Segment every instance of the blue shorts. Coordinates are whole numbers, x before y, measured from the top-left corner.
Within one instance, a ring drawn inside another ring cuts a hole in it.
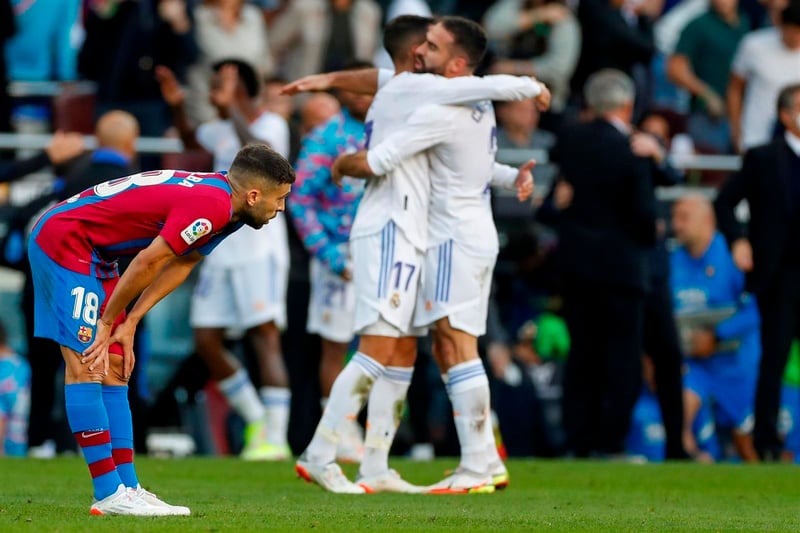
[[[704,406],[713,406],[713,415],[718,426],[732,427],[743,433],[750,433],[752,429],[756,382],[755,377],[746,375],[733,376],[729,375],[718,375],[709,371],[706,365],[693,361],[688,361],[688,371],[684,377],[684,386],[699,396]]]
[[[99,279],[95,276],[78,273],[60,266],[46,255],[31,238],[28,251],[34,287],[34,336],[51,339],[61,345],[81,353],[92,344],[97,321],[104,310],[107,298],[112,292],[120,278]],[[108,351],[121,354],[121,347],[114,345]],[[115,325],[124,319],[124,313],[115,321]]]

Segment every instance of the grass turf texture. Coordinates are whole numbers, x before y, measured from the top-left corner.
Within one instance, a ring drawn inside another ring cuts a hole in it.
[[[51,460],[0,459],[0,531],[223,531],[313,529],[336,531],[449,530],[490,531],[797,531],[800,527],[798,500],[800,473],[794,466],[695,465],[691,464],[642,465],[571,461],[510,461],[511,485],[507,490],[491,495],[446,496],[385,494],[354,496],[331,495],[294,477],[293,463],[245,463],[235,459],[137,460],[138,473],[145,486],[170,503],[191,506],[192,517],[141,518],[129,517],[93,517],[88,514],[91,497],[87,468],[79,458]],[[454,459],[420,463],[396,460],[391,463],[410,481],[424,485],[438,481],[445,469],[455,466]],[[346,473],[352,478],[356,467],[346,467]]]

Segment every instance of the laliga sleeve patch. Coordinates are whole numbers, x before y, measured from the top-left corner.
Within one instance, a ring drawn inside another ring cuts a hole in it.
[[[181,232],[181,237],[187,244],[191,245],[199,239],[208,234],[212,231],[212,224],[207,218],[199,218],[193,222],[183,230]]]

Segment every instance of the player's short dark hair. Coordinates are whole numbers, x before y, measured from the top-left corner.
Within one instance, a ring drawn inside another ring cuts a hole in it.
[[[280,154],[265,144],[261,143],[249,143],[239,150],[230,168],[230,175],[235,179],[239,177],[246,180],[256,176],[278,185],[295,183],[295,171],[289,162]]]
[[[247,93],[250,98],[254,98],[259,95],[260,89],[260,85],[259,78],[254,68],[248,63],[239,59],[228,58],[219,61],[212,65],[212,69],[215,73],[219,72],[223,66],[232,65],[237,67],[238,74],[238,78],[245,88]]]
[[[434,23],[434,18],[412,15],[401,15],[388,22],[384,30],[383,39],[383,44],[393,61],[407,50],[410,45],[423,42],[429,26]]]
[[[454,45],[461,49],[466,54],[470,67],[475,67],[480,64],[486,52],[487,46],[487,35],[485,30],[477,23],[464,17],[454,16],[445,16],[438,19],[438,22],[454,37]]]
[[[374,63],[365,60],[355,59],[350,59],[345,61],[343,65],[342,70],[358,70],[374,68],[375,67]]]
[[[777,109],[778,113],[785,110],[790,110],[792,107],[795,94],[800,93],[800,83],[793,84],[783,87],[780,92],[777,99]]]

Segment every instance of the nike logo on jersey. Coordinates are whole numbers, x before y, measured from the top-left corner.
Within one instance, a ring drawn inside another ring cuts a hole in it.
[[[95,431],[97,432],[92,432],[86,433],[88,432],[83,432],[81,433],[81,437],[85,439],[91,438],[99,435],[103,433],[103,431]]]

